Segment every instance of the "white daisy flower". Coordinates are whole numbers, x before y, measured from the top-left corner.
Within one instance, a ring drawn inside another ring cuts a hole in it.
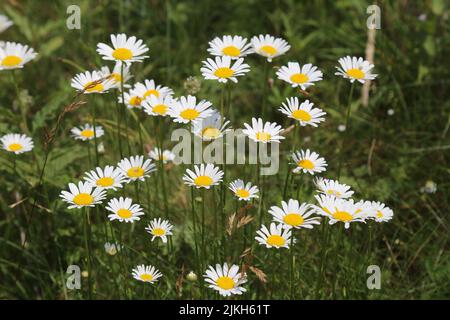
[[[13,23],[7,16],[0,14],[0,33],[4,32],[7,29],[13,25]]]
[[[121,170],[123,175],[127,178],[127,182],[135,181],[137,180],[144,181],[145,177],[148,177],[151,172],[156,171],[156,166],[153,164],[151,159],[146,159],[144,163],[144,156],[132,156],[129,158],[125,158],[121,160],[118,164],[118,166]]]
[[[208,287],[217,291],[223,296],[240,295],[247,291],[241,285],[247,282],[246,275],[245,273],[239,272],[239,265],[233,265],[229,266],[226,262],[222,265],[216,264],[215,268],[210,265],[203,276],[206,282],[209,283]]]
[[[151,241],[152,241],[156,238],[161,238],[161,239],[165,244],[167,241],[167,236],[168,236],[172,235],[172,231],[173,225],[168,222],[170,221],[166,220],[162,220],[161,218],[157,219],[156,218],[152,220],[151,219],[150,223],[145,229],[148,233],[152,235],[152,237]]]
[[[259,190],[257,186],[252,186],[251,182],[244,184],[243,180],[239,179],[236,180],[230,183],[229,188],[239,200],[249,201],[253,198],[259,198]]]
[[[352,199],[342,199],[336,198],[332,196],[322,195],[316,195],[315,197],[319,203],[319,206],[315,206],[316,212],[321,215],[325,216],[329,218],[329,224],[334,224],[337,222],[343,222],[347,230],[352,222],[365,222],[365,218],[367,217],[367,212],[361,209],[361,205],[356,205]]]
[[[269,209],[269,213],[273,216],[274,221],[283,224],[287,228],[292,228],[299,229],[301,228],[312,229],[314,225],[320,225],[320,218],[316,217],[309,218],[314,212],[315,214],[315,210],[310,204],[304,203],[300,204],[299,201],[293,199],[289,199],[287,203],[284,201],[281,202],[282,207],[273,206]]]
[[[152,159],[156,161],[163,161],[163,163],[166,163],[175,159],[175,155],[172,151],[168,150],[163,150],[162,155],[159,148],[156,147],[148,153],[148,156]]]
[[[303,90],[305,90],[309,87],[314,85],[316,81],[317,82],[323,80],[323,74],[317,67],[310,64],[306,64],[302,66],[296,62],[288,62],[288,66],[282,66],[276,73],[279,79],[289,83],[294,88],[299,87]]]
[[[111,60],[129,65],[133,62],[140,62],[149,57],[142,55],[149,50],[147,46],[143,44],[142,40],[138,39],[134,36],[127,38],[126,34],[118,34],[116,35],[112,35],[110,36],[112,44],[112,47],[106,44],[102,43],[97,43],[97,52],[101,55],[104,60]]]
[[[101,71],[86,71],[75,75],[71,82],[71,86],[84,94],[102,93],[106,93],[110,89],[114,87],[114,83],[112,79],[105,77]]]
[[[136,83],[134,87],[135,90],[138,95],[144,100],[152,96],[159,97],[163,98],[170,95],[170,96],[174,94],[173,90],[168,87],[160,85],[156,85],[154,80],[152,79],[148,80],[148,79],[141,83]]]
[[[306,100],[300,104],[297,96],[292,98],[287,98],[287,103],[282,103],[282,108],[281,106],[278,110],[284,114],[293,119],[298,121],[301,126],[310,125],[314,127],[317,127],[319,123],[324,121],[325,119],[323,116],[327,114],[323,110],[318,108],[313,108],[314,104],[308,100]]]
[[[69,203],[70,205],[67,209],[88,207],[93,207],[97,204],[100,204],[106,197],[106,191],[99,188],[96,188],[88,182],[84,182],[80,181],[77,185],[73,183],[69,183],[69,188],[70,192],[62,190],[60,196],[63,201]]]
[[[299,173],[303,170],[303,173],[308,173],[312,175],[325,171],[327,164],[324,158],[320,157],[316,152],[311,152],[308,148],[306,151],[302,150],[293,153],[291,156],[297,167],[293,169],[293,173]]]
[[[111,73],[109,67],[105,66],[103,66],[99,72],[101,73],[102,77],[111,80],[112,84],[112,88],[116,88],[120,90],[121,90],[121,82],[122,78],[121,71],[121,65],[120,63],[116,63]],[[130,85],[126,83],[133,77],[130,72],[130,68],[129,66],[125,66],[123,70],[123,83],[124,88],[128,88],[131,86]]]
[[[29,137],[23,134],[16,134],[10,133],[12,134],[7,134],[1,137],[0,140],[2,144],[4,150],[15,153],[15,154],[19,154],[30,151],[33,149],[34,145],[33,140]]]
[[[257,235],[255,238],[259,244],[264,245],[268,248],[289,248],[290,243],[291,239],[291,228],[285,228],[283,224],[270,223],[270,230],[264,225],[261,226],[260,230],[257,231]]]
[[[372,74],[371,71],[374,67],[374,65],[360,57],[361,58],[346,56],[338,60],[340,67],[335,68],[339,71],[334,74],[351,80],[349,81],[352,83],[356,80],[361,83],[364,83],[369,80],[374,80],[377,76],[377,74]]]
[[[204,141],[210,141],[220,138],[231,129],[226,128],[230,121],[225,121],[225,118],[221,116],[220,112],[213,110],[213,113],[209,116],[201,120],[197,121],[193,123],[192,131],[195,135],[199,137]]]
[[[377,215],[378,211],[374,205],[374,202],[370,201],[362,200],[359,201],[354,204],[357,208],[356,212],[360,214],[361,214],[364,219],[372,219]]]
[[[100,126],[95,127],[95,133],[94,131],[94,127],[87,123],[80,127],[75,127],[71,129],[72,136],[77,140],[81,140],[83,141],[90,140],[94,139],[95,135],[98,138],[104,135],[104,131],[102,127]]]
[[[372,203],[371,201],[372,210],[373,210],[370,216],[368,217],[373,219],[377,222],[386,222],[392,219],[394,214],[392,209],[391,209],[384,204],[385,203],[377,202],[373,201]]]
[[[268,143],[272,142],[279,143],[282,139],[286,138],[280,135],[282,130],[281,126],[274,122],[267,122],[264,124],[261,118],[255,119],[257,118],[252,118],[252,126],[246,123],[244,123],[245,128],[242,132],[246,135],[255,142]]]
[[[290,45],[284,40],[280,38],[276,38],[270,35],[260,35],[258,36],[254,36],[251,40],[253,51],[258,54],[267,58],[268,62],[271,62],[273,58],[277,57],[285,53],[290,49]]]
[[[111,221],[115,220],[119,220],[121,222],[127,222],[133,223],[140,220],[140,216],[144,215],[142,209],[139,204],[132,204],[132,199],[127,197],[125,198],[122,197],[118,198],[114,198],[109,201],[106,207],[106,210],[113,212],[107,216]]]
[[[345,184],[342,184],[335,180],[326,179],[319,177],[314,180],[314,182],[318,190],[317,191],[323,194],[333,196],[337,198],[349,198],[353,195],[354,191],[351,190],[351,187]]]
[[[142,108],[144,99],[142,95],[141,94],[137,92],[136,88],[133,88],[128,91],[130,92],[124,92],[123,94],[123,98],[122,100],[122,95],[118,96],[118,102],[123,104],[123,100],[128,109],[138,109]]]
[[[208,189],[212,186],[217,185],[221,182],[224,174],[220,169],[212,164],[201,164],[200,166],[194,165],[194,173],[191,169],[186,169],[186,173],[183,177],[183,180],[187,185],[196,187],[197,188],[204,188]]]
[[[239,57],[243,57],[251,53],[252,53],[251,43],[247,43],[247,39],[240,36],[234,36],[226,35],[221,38],[217,37],[209,42],[209,47],[207,51],[212,55],[217,56],[227,56],[233,59],[238,59]]]
[[[124,183],[125,179],[120,168],[115,167],[107,165],[104,169],[97,167],[96,169],[86,173],[85,181],[90,183],[98,188],[103,189],[110,189],[115,190],[118,188],[122,188],[122,183]]]
[[[173,97],[170,95],[156,97],[155,95],[150,95],[147,99],[142,102],[142,105],[146,113],[151,116],[164,116],[168,115],[168,111],[173,100]]]
[[[107,242],[104,244],[105,252],[108,254],[112,256],[116,255],[122,248],[123,247],[119,244],[117,243],[111,243]]]
[[[137,267],[132,270],[132,274],[135,279],[144,282],[152,283],[156,282],[158,278],[162,277],[162,275],[156,268],[152,266],[138,265]]]
[[[23,45],[19,43],[11,42],[6,42],[0,49],[0,70],[5,69],[12,69],[23,68],[24,65],[30,61],[36,58],[37,54],[33,49],[26,45]]]
[[[227,56],[219,57],[218,55],[214,60],[208,57],[206,61],[202,61],[203,66],[200,70],[203,77],[207,80],[216,80],[223,83],[227,83],[229,79],[230,80],[236,83],[238,82],[237,77],[241,76],[250,71],[250,65],[243,63],[244,59],[240,58],[231,65],[231,58]]]
[[[205,118],[209,116],[213,113],[213,110],[210,108],[212,104],[210,101],[202,100],[197,103],[196,97],[189,95],[187,97],[183,96],[178,99],[172,101],[168,113],[174,120],[175,122],[182,123],[187,123],[197,121]]]

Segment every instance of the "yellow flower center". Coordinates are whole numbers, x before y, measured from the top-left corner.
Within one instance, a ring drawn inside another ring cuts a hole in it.
[[[165,234],[165,230],[161,228],[156,228],[154,229],[153,229],[152,233],[154,234],[152,235],[159,236],[163,236]]]
[[[285,240],[282,236],[278,235],[271,235],[267,238],[266,243],[272,246],[279,247],[283,246],[285,244]]]
[[[347,70],[347,75],[352,78],[357,79],[361,79],[365,77],[365,74],[362,70],[358,69],[354,69],[356,68]]]
[[[132,212],[130,210],[126,209],[122,209],[124,208],[117,210],[117,215],[122,218],[124,219],[128,219],[132,217]]]
[[[337,220],[344,222],[347,222],[352,220],[353,219],[352,215],[345,211],[336,211],[333,215],[333,217]]]
[[[159,105],[155,105],[152,110],[153,112],[161,115],[165,115],[167,111],[168,107],[166,105],[160,104]]]
[[[128,60],[132,58],[133,56],[133,55],[132,51],[126,48],[118,48],[113,51],[112,56],[117,60]]]
[[[80,132],[80,135],[86,138],[90,138],[94,137],[94,131],[91,129],[85,129]]]
[[[265,45],[261,47],[260,50],[261,51],[271,56],[275,55],[277,53],[277,49],[274,47],[270,45]]]
[[[231,77],[234,73],[234,72],[231,68],[225,67],[221,67],[223,68],[218,68],[214,73],[214,75],[220,78],[227,78]]]
[[[108,187],[113,185],[114,181],[114,179],[110,177],[102,177],[96,181],[96,185],[102,187]]]
[[[300,167],[310,170],[314,169],[314,167],[315,167],[313,162],[307,159],[302,159],[304,160],[301,160],[296,164]]]
[[[20,150],[24,148],[23,147],[21,144],[17,143],[13,143],[8,146],[8,149],[13,152],[20,151]]]
[[[80,193],[74,197],[73,200],[73,201],[76,205],[83,206],[89,205],[93,203],[94,202],[94,198],[89,194],[85,193]]]
[[[249,197],[250,195],[249,191],[245,189],[237,189],[235,193],[238,197],[243,198],[244,198],[244,199]]]
[[[266,142],[270,140],[271,139],[271,135],[269,133],[265,132],[258,132],[256,135],[256,139],[259,141],[266,141]]]
[[[197,110],[193,109],[184,109],[180,114],[181,117],[186,120],[192,120],[196,119],[199,115],[200,114]]]
[[[300,214],[296,213],[290,213],[285,216],[284,215],[283,221],[287,224],[293,226],[299,226],[303,224],[304,220],[302,216]]]
[[[142,101],[142,99],[141,98],[137,96],[134,96],[130,98],[129,103],[130,105],[135,106],[140,106]]]
[[[144,169],[140,167],[133,167],[129,169],[128,169],[127,173],[128,177],[132,178],[136,178],[141,177],[144,175]]]
[[[231,277],[225,276],[221,276],[223,277],[219,277],[216,281],[217,286],[224,290],[230,290],[234,288],[235,287],[235,283],[233,279]]]
[[[197,176],[199,177],[195,178],[194,182],[197,186],[201,186],[206,187],[204,186],[209,186],[213,183],[213,179],[211,177],[207,176]]]
[[[89,82],[84,86],[85,91],[88,92],[102,92],[104,89],[104,87],[102,83],[98,83],[94,85],[95,82],[93,81]]]
[[[382,218],[383,217],[383,213],[381,211],[377,211],[376,215],[378,219],[379,218]]]
[[[235,46],[228,46],[222,49],[223,54],[234,57],[238,57],[240,54],[240,49]]]
[[[19,56],[9,55],[11,56],[6,56],[2,61],[1,65],[2,65],[6,67],[14,67],[18,65],[22,62],[22,58],[19,57]]]
[[[329,189],[326,193],[330,195],[333,195],[338,197],[341,196],[341,193],[335,190]]]
[[[157,97],[159,97],[159,95],[160,95],[158,91],[154,89],[149,89],[151,90],[147,90],[144,95],[144,98],[148,97],[149,95],[153,95]]]
[[[292,117],[296,119],[297,120],[301,121],[305,121],[306,122],[311,120],[312,118],[312,116],[307,112],[303,110],[296,110],[292,112]]]
[[[219,137],[221,132],[220,131],[219,129],[212,127],[207,127],[202,130],[202,137],[213,139],[215,139]]]
[[[113,73],[110,75],[110,79],[113,79],[115,83],[120,83],[122,78],[120,74],[118,73]]]
[[[309,77],[307,75],[300,73],[296,73],[298,74],[293,74],[290,78],[291,81],[298,84],[303,84],[308,82],[309,81]]]
[[[145,273],[140,275],[140,279],[147,282],[151,282],[153,280],[153,276],[150,274]]]

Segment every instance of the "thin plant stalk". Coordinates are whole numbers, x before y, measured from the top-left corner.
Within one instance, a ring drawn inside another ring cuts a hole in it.
[[[91,270],[92,272],[91,265],[91,254],[88,234],[89,222],[88,210],[84,207],[83,206],[82,210],[84,229],[84,244],[87,257],[88,275],[88,299],[91,300],[92,298],[92,290],[91,275],[92,277]]]
[[[124,114],[124,118],[126,129],[126,136],[127,140],[128,154],[131,155],[131,151],[129,135],[129,130],[127,117],[126,110],[126,106],[124,96],[124,66],[122,62],[121,67],[121,95],[123,108]]]
[[[121,120],[120,122],[121,117],[120,106],[118,102],[118,97],[116,93],[114,93],[115,105],[116,105],[117,119],[116,125],[117,129],[117,135],[119,150],[120,155],[120,159],[124,158],[123,157],[122,143],[121,134]]]
[[[342,141],[341,147],[339,153],[339,162],[338,164],[337,177],[339,181],[340,176],[344,153],[343,150],[347,142],[350,123],[351,107],[351,105],[353,97],[355,82],[353,82],[351,86],[346,113],[345,124],[345,130]]]
[[[96,130],[97,129],[96,122],[96,105],[95,96],[94,94],[93,105],[93,112],[92,114],[93,118],[94,138],[95,156],[95,165],[98,166],[99,164],[98,146]]]

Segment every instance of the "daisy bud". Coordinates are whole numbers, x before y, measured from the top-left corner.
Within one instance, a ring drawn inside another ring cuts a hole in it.
[[[186,279],[192,282],[198,281],[197,280],[198,278],[196,274],[192,271],[190,271],[186,277]]]

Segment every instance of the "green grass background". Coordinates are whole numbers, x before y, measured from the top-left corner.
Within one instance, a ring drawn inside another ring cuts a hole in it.
[[[200,77],[200,65],[207,56],[208,40],[228,33],[249,37],[267,33],[285,38],[293,46],[287,54],[274,60],[274,67],[293,61],[316,64],[324,73],[324,79],[311,90],[311,99],[327,112],[326,122],[316,128],[302,128],[296,145],[319,152],[330,163],[326,177],[334,178],[337,165],[335,148],[344,136],[336,128],[343,123],[350,84],[334,74],[338,58],[347,55],[364,56],[367,39],[366,8],[372,2],[351,0],[283,1],[209,1],[205,0],[163,1],[5,1],[0,6],[0,11],[12,19],[15,25],[0,35],[0,40],[29,44],[40,56],[17,72],[20,95],[16,94],[9,72],[0,71],[0,134],[25,130],[20,105],[35,143],[35,152],[18,156],[16,175],[12,167],[12,157],[2,151],[0,162],[0,299],[85,299],[85,278],[82,290],[68,290],[65,286],[67,265],[85,266],[81,215],[58,200],[59,191],[90,169],[85,145],[70,138],[70,129],[90,119],[89,105],[96,102],[100,123],[108,131],[103,140],[106,150],[100,164],[114,164],[118,159],[114,133],[114,104],[112,96],[82,97],[88,104],[66,115],[57,133],[34,213],[30,220],[32,200],[44,154],[43,149],[45,131],[53,128],[59,115],[76,93],[70,86],[70,79],[79,71],[96,69],[104,63],[95,51],[97,42],[109,42],[110,33],[124,32],[143,39],[150,49],[150,59],[131,68],[135,81],[151,78],[174,89],[177,95],[184,95],[183,80],[192,75]],[[297,254],[296,299],[325,298],[418,299],[450,298],[450,261],[448,229],[449,213],[449,147],[448,131],[450,124],[450,27],[448,2],[443,1],[403,1],[378,1],[382,13],[380,30],[376,32],[375,67],[378,77],[371,87],[369,106],[363,107],[359,102],[361,85],[356,87],[349,138],[345,148],[345,162],[341,180],[353,186],[357,198],[382,201],[394,210],[394,219],[390,223],[352,226],[343,236],[335,231],[326,248],[320,241],[320,228],[301,233]],[[93,238],[95,298],[216,298],[209,290],[207,297],[202,295],[197,283],[184,282],[182,293],[176,294],[175,284],[183,265],[187,272],[192,269],[192,234],[189,221],[190,193],[180,182],[184,167],[168,170],[169,202],[175,228],[174,251],[150,241],[144,230],[144,222],[139,223],[133,231],[127,226],[120,226],[130,249],[126,250],[126,273],[103,249],[102,225],[107,215],[101,210],[94,218]],[[252,273],[245,298],[288,299],[288,253],[255,247],[253,264],[268,275],[268,283],[262,284]],[[252,71],[233,86],[232,102],[235,112],[235,129],[261,113],[263,58],[253,55],[247,59]],[[286,97],[299,94],[276,79],[268,97],[270,120],[285,124],[284,116],[276,110]],[[155,264],[165,276],[158,285],[146,287],[130,278],[131,267],[141,263]],[[263,210],[280,202],[291,136],[282,148],[285,161],[279,175],[267,178],[270,183]],[[370,264],[379,265],[382,271],[382,290],[367,290],[365,267]],[[66,9],[72,3],[81,7],[81,30],[68,30]],[[199,96],[219,105],[220,89],[213,81],[203,81]],[[303,201],[312,201],[313,187],[310,178],[304,178]],[[232,237],[232,262],[239,263],[242,243]],[[438,184],[434,194],[421,193],[420,189],[428,179]],[[156,201],[147,218],[162,216],[161,201]],[[325,250],[329,255],[324,274],[318,275],[322,254]],[[235,165],[228,179],[242,177],[245,169]],[[154,144],[151,122],[146,120],[147,144]],[[138,137],[135,130],[130,136],[137,151]],[[25,249],[20,245],[26,231],[29,235]],[[124,287],[128,293],[122,297],[119,289]],[[208,264],[221,262],[208,257]],[[396,113],[389,117],[387,109],[393,109]],[[275,69],[269,72],[275,79]],[[151,191],[158,196],[157,187]]]

